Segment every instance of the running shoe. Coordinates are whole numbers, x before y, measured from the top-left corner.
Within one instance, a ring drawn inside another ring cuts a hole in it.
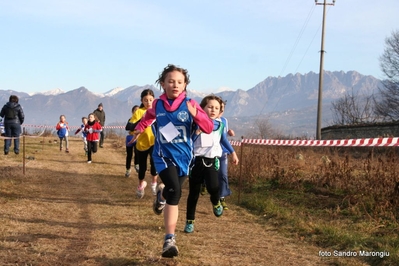
[[[184,232],[189,233],[193,233],[194,229],[194,220],[187,220],[186,223],[184,230]]]
[[[218,204],[213,206],[213,212],[216,217],[220,217],[223,213],[223,207],[220,202],[219,200]]]
[[[163,183],[162,183],[158,185],[157,194],[156,192],[156,197],[153,203],[153,210],[155,214],[160,215],[162,212],[165,206],[166,202],[166,200],[163,200],[162,202],[161,197],[163,188],[165,187]]]
[[[220,198],[220,202],[223,208],[223,210],[228,210],[228,207],[226,203],[225,198]]]
[[[129,169],[127,169],[125,173],[125,177],[129,177],[130,175],[131,170]]]
[[[177,247],[176,244],[175,237],[171,237],[171,238],[166,239],[163,246],[162,257],[173,258],[171,257],[177,256],[179,252]]]
[[[144,197],[145,191],[145,187],[147,186],[147,182],[145,181],[143,181],[141,187],[140,184],[137,188],[137,196],[140,200],[141,199]]]

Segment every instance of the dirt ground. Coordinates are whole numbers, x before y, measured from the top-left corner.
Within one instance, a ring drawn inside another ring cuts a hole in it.
[[[188,182],[186,181],[179,209],[179,218],[176,235],[180,255],[173,259],[161,258],[161,252],[164,234],[163,225],[163,217],[155,215],[152,210],[153,196],[148,185],[144,199],[136,199],[137,175],[133,173],[129,178],[124,177],[125,165],[125,154],[124,147],[113,140],[106,139],[105,146],[94,155],[92,164],[87,164],[81,141],[77,139],[70,139],[70,153],[60,152],[58,144],[45,140],[28,154],[25,176],[23,172],[22,155],[0,155],[0,265],[194,265],[338,265],[327,258],[319,257],[319,248],[279,235],[272,226],[262,225],[256,221],[260,219],[229,201],[229,209],[219,219],[213,215],[209,196],[201,196],[197,210],[195,231],[192,235],[183,233]],[[31,146],[41,139],[33,139]],[[146,182],[150,183],[149,175]]]

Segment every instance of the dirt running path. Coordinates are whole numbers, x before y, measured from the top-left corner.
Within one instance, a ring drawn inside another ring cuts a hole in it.
[[[36,158],[27,165],[26,175],[22,175],[21,166],[15,154],[2,158],[0,169],[0,202],[2,207],[0,211],[0,265],[176,265],[332,265],[326,260],[322,260],[318,255],[319,249],[281,236],[270,226],[266,226],[256,223],[257,217],[250,214],[245,210],[230,203],[230,208],[222,217],[217,218],[213,215],[208,196],[200,197],[194,234],[183,233],[187,192],[187,181],[179,208],[180,212],[177,230],[177,243],[181,253],[176,259],[165,259],[160,257],[163,240],[163,217],[155,215],[152,210],[153,197],[148,186],[144,199],[138,200],[135,195],[137,180],[135,173],[129,178],[123,177],[125,157],[124,147],[115,141],[107,140],[104,148],[94,155],[92,164],[87,164],[80,141],[71,139],[71,153],[60,152],[56,144],[46,144],[43,149],[38,148],[31,152]]]

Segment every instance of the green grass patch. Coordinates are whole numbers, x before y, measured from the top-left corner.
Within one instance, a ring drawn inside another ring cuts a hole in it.
[[[361,261],[372,265],[399,265],[398,249],[399,245],[399,238],[398,223],[390,217],[381,216],[377,219],[370,213],[376,203],[373,198],[369,198],[365,195],[356,196],[348,196],[346,191],[339,189],[318,188],[307,181],[300,184],[283,185],[276,179],[262,181],[258,180],[251,185],[245,183],[245,188],[241,190],[239,205],[246,208],[260,217],[259,221],[275,226],[276,230],[288,237],[292,237],[319,246],[322,250],[339,251],[350,251],[389,252],[389,256],[382,258],[378,256],[358,256]],[[237,193],[233,195],[238,200]]]

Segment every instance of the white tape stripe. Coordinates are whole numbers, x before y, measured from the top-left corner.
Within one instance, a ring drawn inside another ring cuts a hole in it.
[[[262,145],[281,146],[304,146],[327,147],[334,147],[332,146],[341,147],[356,147],[375,146],[379,147],[390,146],[399,146],[399,137],[394,137],[392,138],[374,138],[356,139],[334,140],[284,140],[262,139],[242,139],[242,142],[236,141],[229,142],[234,146],[241,146],[241,143],[250,144]]]
[[[0,139],[5,139],[3,140],[8,139],[12,139],[10,140],[18,139],[18,137],[10,137],[0,136]]]

